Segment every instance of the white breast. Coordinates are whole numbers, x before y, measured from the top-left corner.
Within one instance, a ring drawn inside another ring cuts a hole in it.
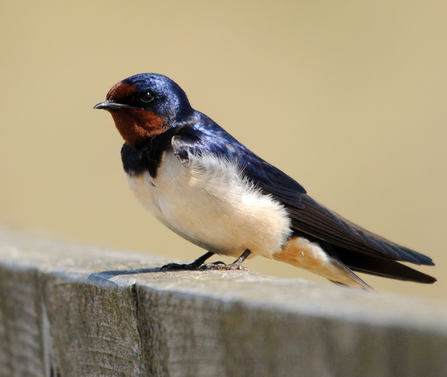
[[[130,187],[142,205],[167,227],[186,239],[212,252],[238,257],[247,248],[255,255],[261,255],[271,258],[273,253],[279,252],[286,243],[290,233],[290,220],[286,211],[280,203],[269,196],[263,195],[253,187],[251,183],[243,179],[236,163],[219,160],[214,155],[191,156],[188,163],[182,164],[172,152],[167,152],[164,156],[156,178],[152,179],[148,172],[138,176],[128,176]]]

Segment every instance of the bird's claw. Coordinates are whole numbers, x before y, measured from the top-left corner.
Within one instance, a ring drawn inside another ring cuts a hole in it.
[[[190,264],[184,264],[170,263],[161,267],[160,270],[161,272],[176,271],[194,271],[198,270],[200,266],[192,263]]]
[[[228,265],[224,263],[219,261],[219,262],[210,263],[206,263],[202,264],[199,268],[199,270],[208,270],[206,271],[213,270],[221,271],[226,270],[240,270],[249,271],[249,269],[245,267],[234,265],[236,264],[230,264]]]
[[[199,265],[193,263],[189,264],[184,264],[170,263],[163,266],[160,269],[161,272],[178,271],[210,271],[214,270],[218,271],[233,270],[240,270],[249,271],[249,269],[245,267],[239,266],[235,264],[230,264],[228,265],[220,261],[210,263],[206,263]]]

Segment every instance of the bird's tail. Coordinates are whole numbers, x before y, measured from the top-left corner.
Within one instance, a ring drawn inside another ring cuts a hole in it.
[[[302,268],[326,278],[332,282],[337,284],[351,286],[361,288],[368,291],[375,291],[345,265],[342,262],[325,252],[318,243],[310,241],[303,237],[295,237],[290,239],[287,246],[280,252],[273,255],[273,259],[283,262],[288,263],[296,267]]]

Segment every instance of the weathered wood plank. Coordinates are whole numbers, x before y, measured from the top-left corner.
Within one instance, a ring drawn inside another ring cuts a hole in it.
[[[290,279],[280,279],[241,271],[160,273],[156,267],[166,263],[164,259],[42,239],[0,231],[0,376],[295,376],[447,376],[447,306]]]
[[[0,375],[13,375],[42,376],[41,370],[45,369],[43,356],[44,352],[42,338],[40,295],[36,271],[30,269],[24,273],[16,270],[4,269],[0,267],[0,289],[2,293],[0,303],[1,330],[0,363]]]

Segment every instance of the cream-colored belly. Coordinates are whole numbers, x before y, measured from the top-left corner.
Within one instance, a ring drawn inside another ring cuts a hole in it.
[[[182,164],[173,153],[167,152],[164,157],[155,179],[151,178],[148,172],[138,176],[128,176],[130,187],[142,205],[167,227],[186,239],[212,252],[238,257],[245,249],[249,249],[255,255],[261,255],[271,258],[273,254],[279,252],[286,243],[290,233],[290,220],[286,211],[280,203],[254,189],[250,183],[242,179],[237,166],[231,162],[219,160],[213,156],[192,157],[188,163]]]

